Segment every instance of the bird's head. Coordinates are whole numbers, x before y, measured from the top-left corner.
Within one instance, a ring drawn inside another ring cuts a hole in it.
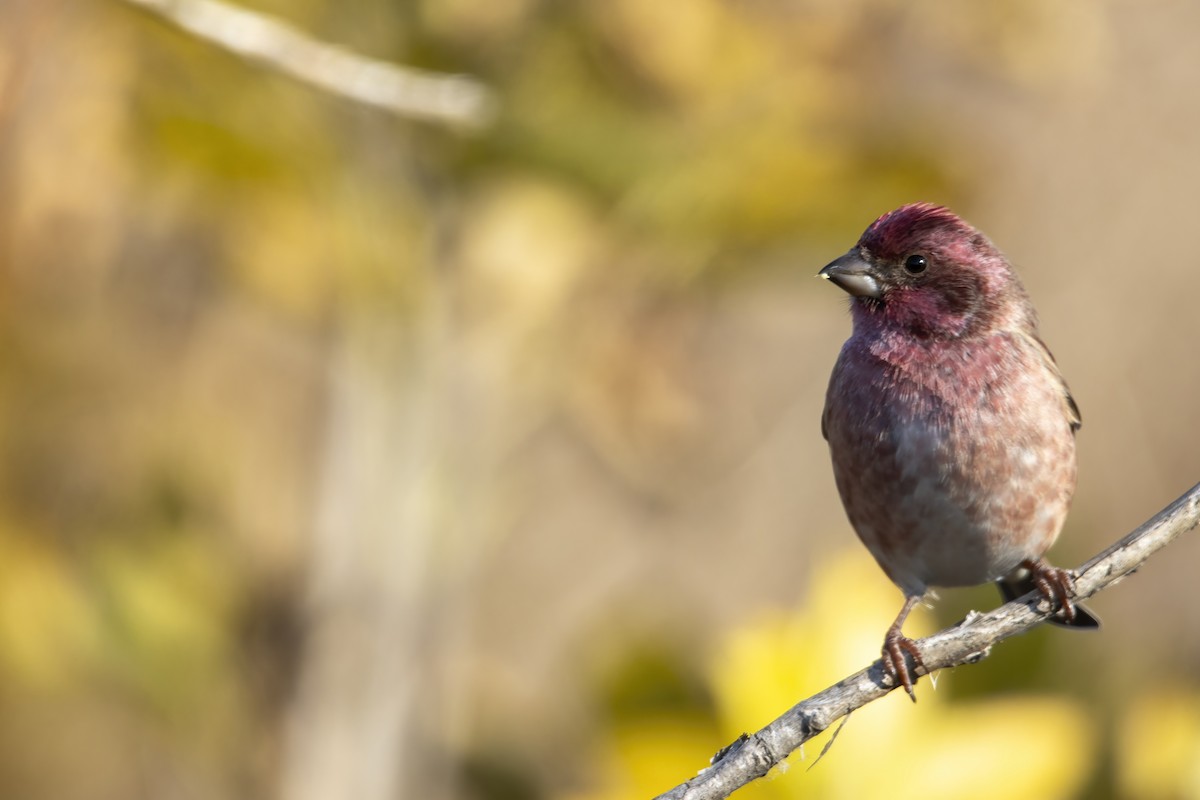
[[[897,329],[922,337],[957,338],[991,330],[1000,325],[1025,323],[1012,317],[1031,313],[1025,293],[1006,259],[987,237],[944,207],[916,202],[885,214],[872,223],[851,250],[825,267],[819,274],[852,295],[855,324]]]

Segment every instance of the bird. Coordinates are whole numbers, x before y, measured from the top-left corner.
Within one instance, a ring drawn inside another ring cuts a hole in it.
[[[1065,522],[1077,478],[1075,439],[1082,422],[1079,408],[1049,349],[1040,338],[1037,313],[1009,260],[985,235],[941,204],[911,203],[877,217],[851,249],[817,273],[850,295],[852,331],[839,354],[831,375],[821,422],[839,495],[855,533],[906,600],[886,634],[882,650],[884,671],[915,703],[914,670],[926,672],[919,647],[901,631],[907,616],[931,588],[997,584],[1006,601],[1037,589],[1054,612],[1049,622],[1082,629],[1100,626],[1093,612],[1074,601],[1073,574],[1044,560]]]

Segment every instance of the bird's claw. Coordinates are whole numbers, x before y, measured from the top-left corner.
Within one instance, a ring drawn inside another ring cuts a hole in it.
[[[927,672],[919,649],[914,641],[902,635],[899,629],[894,627],[888,631],[882,650],[884,671],[893,679],[893,685],[902,685],[911,700],[916,703],[914,689],[915,679],[913,673],[918,670]],[[908,659],[912,660],[912,669],[909,668]]]
[[[1072,599],[1075,593],[1073,575],[1067,570],[1057,568],[1039,559],[1022,561],[1022,566],[1029,571],[1031,580],[1037,589],[1049,603],[1051,610],[1058,610],[1069,624],[1074,622],[1076,617],[1075,606]]]

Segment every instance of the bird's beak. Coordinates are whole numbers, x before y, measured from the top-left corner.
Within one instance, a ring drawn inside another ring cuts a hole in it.
[[[830,263],[819,272],[819,276],[829,280],[852,296],[877,298],[881,297],[881,288],[874,268],[863,257],[856,246],[847,253]]]

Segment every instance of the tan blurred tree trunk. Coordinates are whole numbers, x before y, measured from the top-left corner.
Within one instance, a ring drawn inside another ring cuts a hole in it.
[[[398,323],[351,321],[329,375],[331,406],[327,414],[326,447],[316,504],[316,526],[307,601],[308,635],[297,695],[288,722],[282,789],[285,800],[324,800],[335,797],[381,800],[411,795],[418,782],[428,791],[431,775],[417,776],[413,759],[428,745],[418,737],[419,708],[438,687],[426,672],[424,655],[436,614],[431,606],[439,491],[444,488],[446,458],[440,447],[444,400],[438,373],[441,333],[435,323],[421,332],[415,358]]]

